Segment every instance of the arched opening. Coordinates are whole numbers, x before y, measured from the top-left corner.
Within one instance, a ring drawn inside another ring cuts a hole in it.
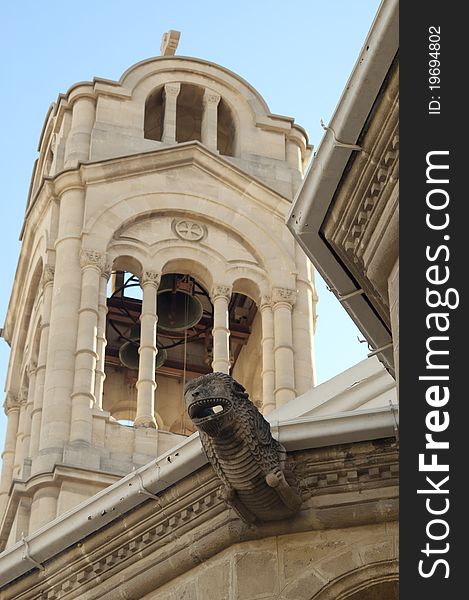
[[[177,99],[176,128],[176,141],[178,143],[196,140],[201,141],[201,129],[203,110],[203,102],[204,88],[189,84],[182,84]]]
[[[262,349],[261,340],[262,336],[260,315],[257,310],[256,303],[251,295],[256,294],[255,285],[247,280],[238,280],[234,286],[235,290],[242,289],[243,291],[234,291],[229,306],[230,350],[232,366],[232,376],[244,386],[249,395],[251,401],[260,409],[262,408],[262,383],[261,379],[262,359]]]
[[[144,121],[144,138],[161,142],[163,132],[164,106],[165,101],[164,99],[163,86],[153,91],[148,97],[145,104]]]
[[[235,156],[236,129],[231,109],[223,98],[221,98],[217,108],[218,113],[217,120],[217,148],[221,155],[231,156]]]
[[[347,596],[347,600],[399,600],[399,591],[398,580],[393,581],[387,581],[376,583],[355,592],[351,595]]]

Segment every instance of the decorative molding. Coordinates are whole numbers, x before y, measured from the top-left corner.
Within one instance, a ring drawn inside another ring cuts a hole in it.
[[[232,287],[227,285],[219,284],[217,284],[213,286],[211,296],[211,300],[214,301],[219,297],[223,297],[227,299],[228,300],[230,300],[232,293]]]
[[[201,241],[207,234],[207,230],[205,226],[195,221],[187,219],[175,219],[172,223],[172,228],[175,234],[181,239],[189,241],[196,242]]]
[[[96,268],[100,271],[104,269],[106,261],[106,254],[95,250],[86,249],[82,249],[80,256],[80,264],[82,269],[91,267]]]
[[[188,570],[187,562],[181,564],[181,549],[185,534],[190,536],[191,544],[213,549],[213,553],[205,556],[206,560],[232,544],[266,537],[265,531],[243,525],[226,506],[218,494],[219,482],[211,467],[207,466],[191,477],[177,483],[158,495],[152,495],[142,488],[141,493],[148,496],[148,501],[107,526],[105,536],[98,530],[78,545],[65,550],[65,555],[48,562],[47,571],[34,570],[22,577],[20,588],[14,589],[23,600],[57,600],[65,597],[76,598],[86,594],[87,590],[100,586],[103,591],[109,592],[113,576],[119,574],[120,580],[138,577],[138,565],[144,558],[147,565],[157,566],[160,576],[154,588],[160,586]],[[318,511],[327,515],[330,508],[339,527],[386,521],[397,512],[398,458],[397,446],[391,438],[287,453],[287,462],[296,474],[304,503],[300,520],[291,523],[291,533],[306,531],[319,528]],[[382,505],[385,499],[390,512],[385,516]],[[175,573],[174,556],[182,568]],[[285,531],[285,520],[279,523],[280,533]],[[273,534],[275,521],[269,524],[269,535]],[[213,544],[214,536],[220,540],[221,545]]]
[[[141,278],[141,284],[144,285],[149,283],[154,285],[158,288],[160,283],[161,277],[161,273],[159,272],[152,271],[148,270],[144,270],[142,275]]]
[[[366,126],[361,138],[362,152],[352,154],[321,229],[321,233],[336,254],[338,259],[353,276],[385,323],[390,327],[389,304],[387,280],[398,256],[398,192],[399,170],[399,99],[398,70],[397,65],[392,68],[386,87]]]
[[[281,303],[285,303],[291,306],[295,305],[296,297],[296,290],[285,288],[277,288],[272,288],[272,300],[274,304]]]

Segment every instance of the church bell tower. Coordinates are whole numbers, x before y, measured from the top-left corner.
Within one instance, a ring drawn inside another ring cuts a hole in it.
[[[311,150],[304,130],[292,118],[271,114],[260,94],[239,76],[225,68],[203,60],[174,55],[180,34],[169,31],[163,39],[161,56],[142,61],[128,69],[117,82],[100,79],[74,85],[51,106],[42,131],[21,238],[23,242],[3,335],[11,347],[4,406],[8,419],[0,493],[1,547],[9,546],[128,473],[168,450],[194,432],[184,410],[183,387],[188,380],[213,370],[232,374],[247,390],[252,400],[264,414],[307,391],[315,383],[313,340],[316,298],[311,265],[283,222],[300,182]]]

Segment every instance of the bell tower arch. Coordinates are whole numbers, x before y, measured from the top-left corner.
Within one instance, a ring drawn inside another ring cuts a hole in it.
[[[55,103],[46,117],[22,234],[23,244],[4,333],[12,348],[5,406],[8,422],[0,498],[1,513],[0,540],[4,547],[33,531],[127,473],[167,451],[194,431],[185,414],[182,391],[187,380],[213,370],[230,373],[243,384],[260,410],[266,413],[310,389],[315,380],[313,342],[316,296],[311,265],[283,223],[311,151],[305,131],[290,118],[271,114],[262,96],[237,74],[207,61],[175,55],[174,37],[169,36],[162,55],[134,65],[116,82],[98,79],[73,86]]]

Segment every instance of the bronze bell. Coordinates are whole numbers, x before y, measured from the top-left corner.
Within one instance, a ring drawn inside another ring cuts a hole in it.
[[[195,325],[201,320],[203,313],[203,307],[199,299],[193,295],[193,282],[188,278],[184,276],[173,274],[167,274],[162,277],[158,292],[157,304],[158,320],[158,328],[170,332],[178,332],[183,331]]]
[[[121,345],[119,352],[119,361],[126,367],[133,370],[138,370],[139,364],[139,352],[138,354],[140,339],[140,326],[139,323],[132,325],[129,336],[130,340]],[[157,369],[163,365],[167,359],[167,353],[166,349],[157,344],[158,352],[156,358],[156,364],[155,368]]]

